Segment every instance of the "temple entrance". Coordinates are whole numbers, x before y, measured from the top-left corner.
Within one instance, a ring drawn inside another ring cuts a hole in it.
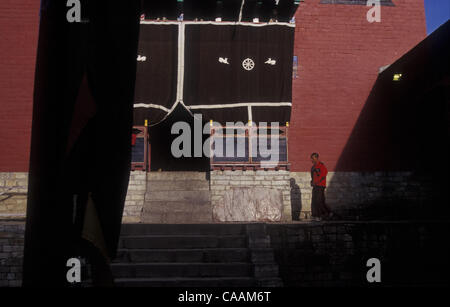
[[[145,187],[132,187],[141,193],[137,198],[142,199],[142,207],[132,209],[140,214],[139,221],[146,223],[189,223],[279,221],[291,219],[290,199],[289,166],[287,152],[287,130],[292,104],[292,66],[295,22],[247,22],[229,23],[218,20],[205,23],[185,20],[161,22],[144,18],[141,22],[137,61],[136,84],[134,104],[134,126],[143,127],[144,139],[148,134],[148,155],[142,155],[146,172]],[[215,156],[211,159],[205,155],[204,145],[210,138],[214,138],[212,146]],[[203,134],[205,123],[209,133]],[[272,130],[268,132],[265,126],[269,126]]]
[[[202,155],[202,157],[194,157],[194,119],[190,113],[182,106],[178,105],[166,119],[157,125],[149,127],[150,159],[150,171],[200,171],[205,172],[209,170],[209,158]],[[191,137],[191,152],[190,157],[185,157],[175,158],[171,151],[172,142],[180,135],[171,133],[172,126],[177,122],[184,122],[189,124]],[[202,145],[208,137],[208,135],[202,135]],[[206,122],[202,121],[202,128]]]

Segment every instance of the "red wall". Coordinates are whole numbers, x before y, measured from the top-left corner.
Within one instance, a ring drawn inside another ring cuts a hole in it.
[[[34,0],[0,0],[0,7],[0,172],[19,172],[28,170],[30,142],[31,138],[31,124],[35,62],[38,34],[40,1]]]
[[[378,75],[379,68],[392,63],[426,37],[425,13],[423,0],[394,0],[395,7],[381,7],[381,23],[369,23],[366,18],[366,13],[371,8],[361,5],[343,5],[319,4],[320,0],[307,0],[301,3],[296,15],[297,22],[294,53],[299,59],[299,77],[293,81],[293,106],[289,136],[289,158],[292,164],[292,171],[308,171],[311,165],[309,155],[313,152],[319,152],[323,160],[330,170],[336,170],[337,163]],[[362,163],[356,163],[354,168],[345,167],[347,171],[359,171]],[[364,163],[370,164],[371,160]],[[355,159],[361,159],[355,155]]]
[[[296,15],[297,23],[294,54],[299,57],[298,78],[293,81],[293,108],[290,128],[289,155],[293,171],[307,171],[310,167],[309,156],[311,152],[318,151],[330,170],[335,170],[337,163],[377,77],[379,67],[392,63],[426,37],[425,17],[423,0],[394,0],[396,7],[382,7],[381,13],[382,23],[367,23],[366,16],[369,7],[361,5],[343,5],[319,4],[320,0],[307,0],[301,3]],[[33,82],[39,18],[39,0],[1,0],[0,6],[0,172],[27,171],[28,167],[32,108]],[[354,171],[360,170],[356,165]]]

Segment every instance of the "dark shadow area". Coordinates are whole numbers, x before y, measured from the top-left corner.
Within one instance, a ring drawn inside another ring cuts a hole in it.
[[[202,157],[194,157],[194,119],[184,107],[180,103],[165,120],[158,124],[149,128],[150,149],[151,153],[150,162],[150,171],[208,171],[209,169],[209,158],[205,157],[202,149]],[[171,151],[171,147],[174,140],[179,137],[182,132],[180,130],[180,134],[172,134],[171,132],[172,126],[177,122],[184,122],[189,124],[190,129],[191,157],[182,157],[178,158],[174,157]],[[203,135],[202,133],[201,140],[202,146],[209,136],[209,134]],[[201,126],[202,131],[206,122],[202,121]]]
[[[351,208],[342,209],[340,213],[348,218],[375,219],[449,218],[448,190],[449,151],[448,147],[449,133],[450,67],[450,22],[447,23],[386,69],[380,74],[370,94],[348,141],[337,163],[336,172],[357,172],[376,173],[377,178],[364,178],[364,173],[355,188],[348,191],[348,198],[355,197]],[[336,175],[329,184],[329,192],[340,191],[341,179]],[[396,74],[401,74],[398,81],[394,80]]]
[[[432,222],[425,221],[419,222],[406,221],[402,222],[388,222],[331,222],[283,225],[279,224],[270,224],[266,226],[276,261],[279,266],[280,277],[285,287],[319,287],[336,286],[365,287],[440,286],[448,287],[449,281],[449,268],[447,264],[450,250],[446,239],[450,229],[449,223],[436,221]],[[367,272],[371,269],[367,265],[367,261],[372,258],[376,258],[380,261],[381,269],[381,283],[369,283],[367,279]]]
[[[302,211],[302,207],[301,190],[299,186],[294,178],[290,178],[291,196],[291,204],[292,220],[296,221],[300,220],[300,212]]]

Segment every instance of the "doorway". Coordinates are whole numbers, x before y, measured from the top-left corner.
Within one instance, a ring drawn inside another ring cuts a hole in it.
[[[150,171],[202,171],[204,172],[209,171],[210,165],[210,159],[202,154],[202,157],[194,157],[194,149],[191,145],[191,153],[190,157],[182,157],[178,158],[174,157],[171,151],[172,142],[180,135],[176,134],[172,134],[171,131],[172,127],[175,123],[180,121],[188,123],[190,127],[191,144],[194,144],[194,119],[190,113],[181,105],[179,104],[165,120],[154,126],[148,128],[149,133],[150,151]],[[208,139],[209,135],[202,135],[202,145]],[[207,123],[203,120],[202,127]]]

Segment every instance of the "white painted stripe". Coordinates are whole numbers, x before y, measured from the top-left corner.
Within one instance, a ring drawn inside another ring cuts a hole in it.
[[[259,107],[257,106],[268,107],[288,106],[292,106],[292,102],[253,102],[251,103],[239,103],[227,104],[205,105],[197,105],[187,106],[187,108],[192,109],[216,109],[224,108],[245,107]]]
[[[177,96],[177,102],[183,101],[184,81],[185,58],[185,24],[181,23],[179,27],[179,32],[178,51],[179,55],[178,68],[178,84],[179,84]]]
[[[163,25],[178,25],[181,23],[178,21],[153,21],[149,20],[147,21],[140,21],[140,24],[146,24]]]
[[[190,21],[186,21],[185,24],[200,24],[221,25],[233,25],[251,26],[255,27],[274,26],[286,26],[290,27],[295,28],[295,24],[294,23],[282,22],[267,22],[263,23],[245,22],[225,22],[205,21],[196,22]]]
[[[245,0],[242,0],[239,14],[239,18],[238,19],[240,23],[242,19],[242,15],[244,4],[245,4]]]
[[[248,26],[258,27],[271,26],[286,26],[295,28],[295,23],[279,22],[267,22],[263,23],[245,22],[227,22],[205,21],[182,21],[184,22],[172,21],[163,22],[161,21],[141,21],[141,24],[164,25],[176,25],[180,24],[191,25],[203,25],[210,24],[208,25],[229,26],[233,26],[237,25]]]
[[[186,106],[183,101],[184,82],[185,44],[185,24],[196,24],[227,25],[261,26],[270,26],[274,25],[283,26],[295,27],[295,24],[287,23],[261,23],[239,22],[216,22],[212,21],[200,22],[191,22],[167,21],[163,22],[159,21],[141,21],[141,24],[164,25],[178,25],[178,56],[177,79],[177,97],[175,102],[170,109],[167,108],[161,105],[140,103],[134,104],[134,108],[156,108],[168,112],[161,121],[152,124],[149,126],[153,126],[165,120],[172,112],[178,104],[182,104],[185,109],[194,117],[196,116],[190,110],[199,109],[219,109],[223,108],[246,107],[248,108],[249,115],[249,119],[252,120],[252,106],[258,106],[273,107],[280,106],[292,106],[292,102],[263,102],[241,103],[227,104],[205,105]]]
[[[191,114],[191,116],[195,117],[195,114],[191,112],[191,111],[188,106],[185,105],[183,101],[178,102]]]
[[[185,36],[185,24],[181,22],[173,22],[172,24],[178,25],[178,54],[177,77],[177,87],[176,100],[170,109],[160,105],[150,104],[135,104],[134,107],[141,107],[156,108],[161,109],[167,112],[167,113],[161,121],[160,121],[149,126],[153,126],[163,121],[171,114],[178,104],[182,104],[187,111],[194,117],[194,115],[186,106],[183,102],[184,78],[184,62],[185,54],[184,56]],[[146,24],[159,24],[162,22],[158,22],[152,23],[147,21]]]
[[[153,108],[160,109],[166,112],[170,112],[168,111],[170,110],[165,107],[160,105],[152,104],[136,103],[138,104],[134,104],[134,108]]]

